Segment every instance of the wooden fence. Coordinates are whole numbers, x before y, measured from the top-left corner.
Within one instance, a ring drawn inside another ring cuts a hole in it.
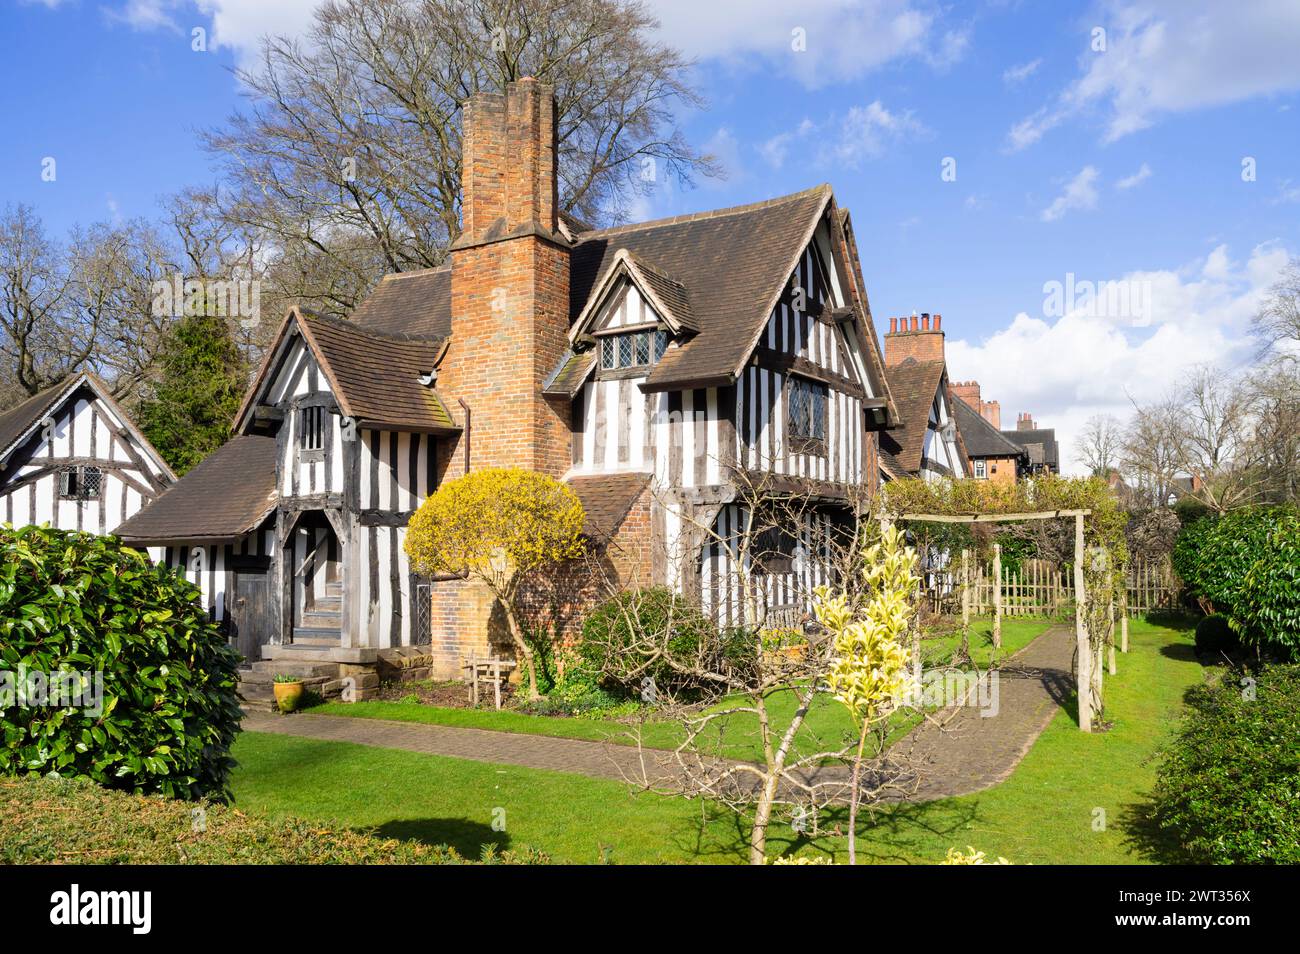
[[[1002,587],[999,595],[996,588],[993,562],[976,562],[971,554],[965,552],[938,569],[928,569],[926,573],[926,594],[931,611],[961,615],[962,609],[963,558],[970,577],[970,612],[975,615],[992,615],[996,598],[1000,595],[1003,616],[1053,617],[1071,612],[1074,601],[1073,566],[1058,567],[1039,560],[1024,561],[1017,572],[1006,566],[1001,567]],[[1129,617],[1138,617],[1154,610],[1173,608],[1177,603],[1179,587],[1168,560],[1131,562],[1128,568],[1127,607]]]

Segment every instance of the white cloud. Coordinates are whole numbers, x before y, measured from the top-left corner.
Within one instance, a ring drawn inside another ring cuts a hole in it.
[[[815,128],[815,124],[808,118],[804,118],[794,129],[777,134],[756,147],[761,157],[774,169],[780,169],[784,163],[791,145],[796,139],[804,137]]]
[[[1140,403],[1162,397],[1192,366],[1208,364],[1227,369],[1239,366],[1256,353],[1248,322],[1288,259],[1288,249],[1267,243],[1253,249],[1245,265],[1232,263],[1224,246],[1179,269],[1127,273],[1121,281],[1149,284],[1151,308],[1148,319],[1099,319],[1078,308],[1057,319],[1031,317],[1028,311],[1019,312],[1008,325],[982,341],[953,340],[953,326],[949,322],[948,365],[953,380],[979,380],[985,398],[1001,402],[1004,427],[1013,428],[1017,412],[1030,411],[1040,426],[1056,428],[1065,467],[1082,472],[1077,456],[1079,436],[1088,417],[1103,412],[1126,418],[1135,400]]]
[[[1283,204],[1300,202],[1300,185],[1296,184],[1289,178],[1282,181],[1278,194],[1273,201],[1273,204]]]
[[[1143,162],[1138,170],[1133,174],[1119,180],[1116,184],[1116,188],[1123,190],[1131,189],[1152,176],[1152,171],[1147,163]]]
[[[1291,0],[1256,0],[1250,3],[1224,3],[1219,0],[1106,0],[1096,21],[1106,30],[1106,50],[1081,54],[1082,74],[1049,104],[1013,126],[1007,137],[1011,150],[1024,148],[1067,119],[1086,110],[1101,109],[1105,141],[1110,142],[1152,125],[1161,115],[1235,103],[1252,98],[1300,90],[1300,60],[1293,51],[1300,45],[1300,5]],[[1091,30],[1081,38],[1086,44]]]
[[[912,111],[892,112],[883,105],[879,99],[864,107],[853,106],[839,119],[833,141],[823,149],[819,159],[850,169],[858,169],[864,160],[881,157],[888,145],[928,135],[929,131],[914,116]]]
[[[1050,222],[1058,220],[1071,210],[1090,210],[1096,207],[1098,196],[1096,183],[1099,173],[1095,167],[1088,165],[1066,184],[1064,191],[1048,206],[1042,210],[1040,217],[1043,222]]]
[[[940,70],[959,60],[970,42],[967,30],[959,28],[940,30],[938,5],[927,0],[822,0],[816,3],[792,6],[787,0],[715,0],[706,4],[695,0],[650,0],[648,7],[661,20],[661,36],[691,58],[720,60],[741,68],[777,69],[810,88],[861,78],[886,63],[915,57]],[[793,50],[794,30],[802,30],[807,49]]]
[[[1022,82],[1037,71],[1042,62],[1041,57],[1026,63],[1011,67],[1004,71],[1002,78],[1004,83],[1012,85]]]

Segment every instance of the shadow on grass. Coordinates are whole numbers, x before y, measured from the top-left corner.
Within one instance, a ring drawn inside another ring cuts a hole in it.
[[[864,805],[860,810],[857,851],[860,864],[914,864],[918,855],[907,848],[923,836],[940,836],[956,845],[957,833],[967,829],[978,815],[978,802],[958,803],[948,800],[926,803],[897,803],[879,807],[871,814]],[[839,806],[821,811],[817,819],[817,833],[797,831],[792,823],[789,806],[777,806],[768,829],[766,848],[769,861],[791,856],[823,857],[846,864],[848,806]],[[674,839],[678,848],[700,860],[716,862],[745,862],[748,857],[751,828],[750,818],[713,803],[702,803],[700,820],[685,837]]]
[[[1127,848],[1156,863],[1163,864],[1187,864],[1194,863],[1173,834],[1159,825],[1154,800],[1149,796],[1142,800],[1123,807],[1118,822],[1125,830],[1124,843]]]
[[[408,841],[415,841],[432,846],[450,846],[465,858],[478,860],[485,845],[493,845],[499,852],[509,848],[510,840],[507,834],[493,830],[490,826],[465,818],[420,818],[393,820],[365,830],[379,837]]]
[[[1200,662],[1193,644],[1179,642],[1177,643],[1168,643],[1160,647],[1159,652],[1162,656],[1182,662]]]

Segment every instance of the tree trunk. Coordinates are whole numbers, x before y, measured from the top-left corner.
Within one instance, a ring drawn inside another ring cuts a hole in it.
[[[860,799],[861,767],[866,735],[870,724],[864,719],[860,735],[859,743],[851,774],[850,809],[848,827],[848,851],[849,865],[856,865],[856,826]]]
[[[766,836],[780,775],[779,773],[771,773],[765,781],[757,806],[753,825],[751,829],[750,850],[749,858],[751,865],[766,865]]]
[[[538,687],[534,653],[524,637],[512,604],[507,599],[502,599],[506,612],[511,636],[517,652],[523,660],[527,669],[529,684],[528,697],[531,702],[540,698]]]

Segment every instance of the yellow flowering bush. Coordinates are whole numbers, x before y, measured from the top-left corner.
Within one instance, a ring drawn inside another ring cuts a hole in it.
[[[985,852],[977,851],[971,846],[967,846],[967,852],[963,853],[958,848],[950,848],[945,858],[940,864],[945,865],[1007,865],[1012,864],[1007,859],[999,856],[996,861],[987,861]]]
[[[898,528],[892,525],[884,527],[880,540],[862,552],[865,603],[857,613],[844,593],[833,594],[827,586],[816,590],[815,614],[833,642],[833,653],[827,681],[836,698],[848,708],[860,731],[852,770],[848,838],[849,864],[856,863],[856,823],[860,789],[860,778],[866,740],[871,730],[889,714],[908,686],[910,657],[906,637],[915,611],[910,601],[919,579],[914,572],[917,555]]]
[[[515,648],[528,671],[531,697],[537,698],[534,654],[524,637],[516,600],[521,584],[532,573],[582,555],[585,516],[580,500],[569,487],[544,474],[518,468],[487,468],[444,483],[426,499],[410,520],[404,546],[414,571],[423,574],[461,574],[485,583],[504,607]]]

